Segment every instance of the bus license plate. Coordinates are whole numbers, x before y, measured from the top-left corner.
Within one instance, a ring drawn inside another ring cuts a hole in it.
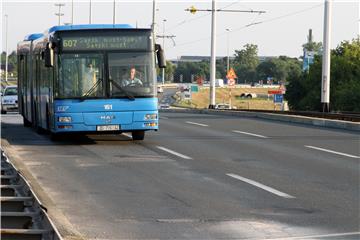
[[[113,131],[120,130],[120,126],[118,125],[99,125],[101,126],[97,126],[97,131]]]

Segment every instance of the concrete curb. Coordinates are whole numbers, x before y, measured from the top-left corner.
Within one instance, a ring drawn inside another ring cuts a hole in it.
[[[190,113],[210,114],[221,115],[242,117],[255,118],[278,121],[294,123],[300,124],[317,126],[329,128],[340,129],[352,131],[360,131],[360,123],[338,120],[327,119],[308,117],[304,116],[292,115],[288,115],[268,113],[253,112],[241,111],[227,111],[204,109],[195,109],[177,108],[175,109],[161,109],[160,112]]]

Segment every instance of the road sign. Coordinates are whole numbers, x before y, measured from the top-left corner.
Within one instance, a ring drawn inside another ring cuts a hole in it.
[[[233,79],[237,78],[237,77],[233,68],[232,69],[231,67],[227,73],[226,78],[229,79]]]
[[[228,79],[228,86],[235,86],[235,80],[233,79]]]
[[[190,90],[192,91],[190,92],[195,92],[193,93],[198,92],[198,86],[194,85],[192,85]]]
[[[280,89],[278,90],[268,90],[268,94],[281,94],[284,92]]]
[[[283,101],[283,94],[274,94],[274,103],[282,103]]]

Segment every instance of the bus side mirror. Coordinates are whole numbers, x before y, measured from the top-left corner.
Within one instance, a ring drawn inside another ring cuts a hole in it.
[[[46,67],[53,67],[54,65],[54,52],[53,48],[52,48],[50,43],[47,43],[44,54],[45,66]]]
[[[155,48],[157,56],[158,63],[158,67],[161,68],[166,68],[166,62],[163,49],[162,49],[160,44],[155,44]]]

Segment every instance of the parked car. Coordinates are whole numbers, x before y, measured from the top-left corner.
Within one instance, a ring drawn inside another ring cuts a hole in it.
[[[230,105],[228,104],[216,104],[215,107],[215,109],[230,109]]]
[[[157,87],[157,92],[159,93],[163,93],[164,91],[162,87],[160,86]]]
[[[159,109],[166,109],[170,108],[170,105],[167,103],[162,103],[159,105]]]
[[[215,109],[221,109],[219,110],[224,109],[237,109],[237,107],[236,106],[230,107],[230,105],[225,103],[221,103],[223,104],[217,104],[215,105]]]
[[[17,86],[13,85],[15,86],[7,86],[4,90],[1,95],[1,112],[2,114],[6,114],[9,111],[18,111],[18,103]]]

